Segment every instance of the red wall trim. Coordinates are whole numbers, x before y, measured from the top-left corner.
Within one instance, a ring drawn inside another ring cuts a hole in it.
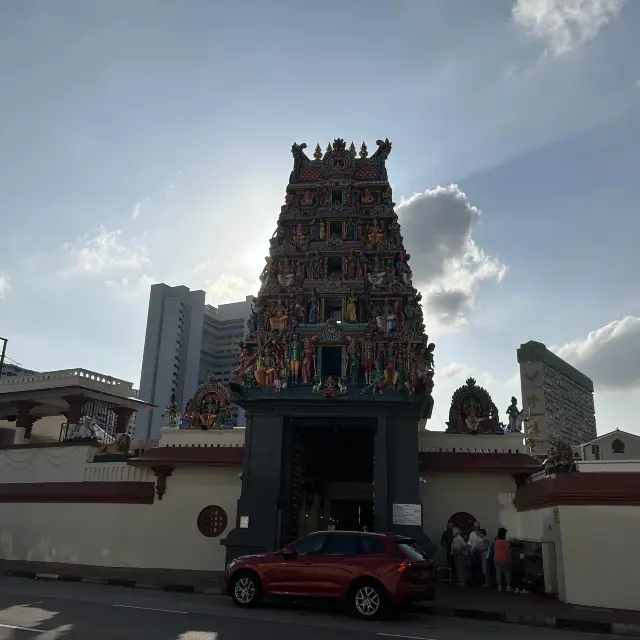
[[[127,504],[153,504],[155,483],[151,482],[48,482],[46,483],[6,483],[0,484],[0,503],[104,503]]]
[[[617,473],[613,472],[584,473],[576,472],[559,475],[554,478],[547,478],[526,484],[520,487],[515,497],[514,504],[518,511],[525,511],[561,505],[619,505],[640,506],[640,473],[624,472]]]

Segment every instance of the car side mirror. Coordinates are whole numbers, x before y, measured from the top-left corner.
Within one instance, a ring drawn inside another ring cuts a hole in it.
[[[292,559],[298,556],[297,552],[293,549],[289,548],[284,548],[282,551],[282,556],[286,559]]]

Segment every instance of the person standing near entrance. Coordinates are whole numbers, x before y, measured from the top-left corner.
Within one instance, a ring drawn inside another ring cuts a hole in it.
[[[470,548],[471,579],[474,584],[481,584],[482,580],[482,556],[484,545],[483,536],[482,536],[479,522],[475,522],[473,531],[469,534],[468,543]]]
[[[452,553],[453,531],[453,523],[448,521],[447,525],[447,529],[442,533],[441,540],[441,545],[445,550],[448,566],[451,568],[452,574],[455,568]]]
[[[493,554],[496,573],[496,580],[498,587],[498,591],[503,591],[503,578],[506,585],[506,590],[509,592],[513,591],[511,584],[511,551],[509,542],[506,539],[507,530],[504,528],[499,528],[497,538],[494,542],[493,547]]]
[[[452,556],[454,560],[458,586],[465,586],[466,582],[466,567],[469,551],[469,546],[462,536],[460,528],[453,528],[453,539],[451,547]]]

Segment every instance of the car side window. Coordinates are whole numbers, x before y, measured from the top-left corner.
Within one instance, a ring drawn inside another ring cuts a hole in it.
[[[325,542],[327,535],[313,535],[306,538],[301,539],[290,546],[291,550],[296,552],[299,555],[310,555],[319,553]]]
[[[360,536],[360,548],[359,553],[366,555],[369,554],[381,554],[385,552],[385,547],[383,543],[380,539],[372,537],[366,536]]]
[[[359,548],[359,540],[360,536],[345,534],[336,534],[332,535],[328,535],[326,542],[321,552],[321,555],[348,556],[354,556],[358,554]]]

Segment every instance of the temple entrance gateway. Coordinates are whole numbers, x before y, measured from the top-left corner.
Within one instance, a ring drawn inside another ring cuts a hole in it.
[[[294,165],[251,313],[231,389],[233,401],[246,410],[247,426],[241,497],[238,502],[236,526],[224,540],[228,560],[246,553],[275,550],[299,535],[333,526],[394,531],[416,538],[424,548],[432,547],[423,532],[420,511],[418,421],[431,417],[435,345],[429,342],[424,328],[421,295],[413,285],[409,257],[405,250],[385,165],[392,148],[388,139],[376,141],[377,150],[370,155],[364,142],[358,155],[355,145],[338,138],[323,151],[318,144],[311,159],[305,152],[306,144],[292,145]]]
[[[348,524],[352,530],[361,521],[369,530],[373,529],[374,438],[377,421],[370,419],[341,419],[336,417],[331,419],[304,418],[287,420],[284,428],[293,430],[293,452],[290,465],[283,465],[284,485],[289,474],[292,488],[289,518],[283,522],[282,541],[290,541],[314,531],[341,528]],[[334,506],[347,498],[350,505]]]

